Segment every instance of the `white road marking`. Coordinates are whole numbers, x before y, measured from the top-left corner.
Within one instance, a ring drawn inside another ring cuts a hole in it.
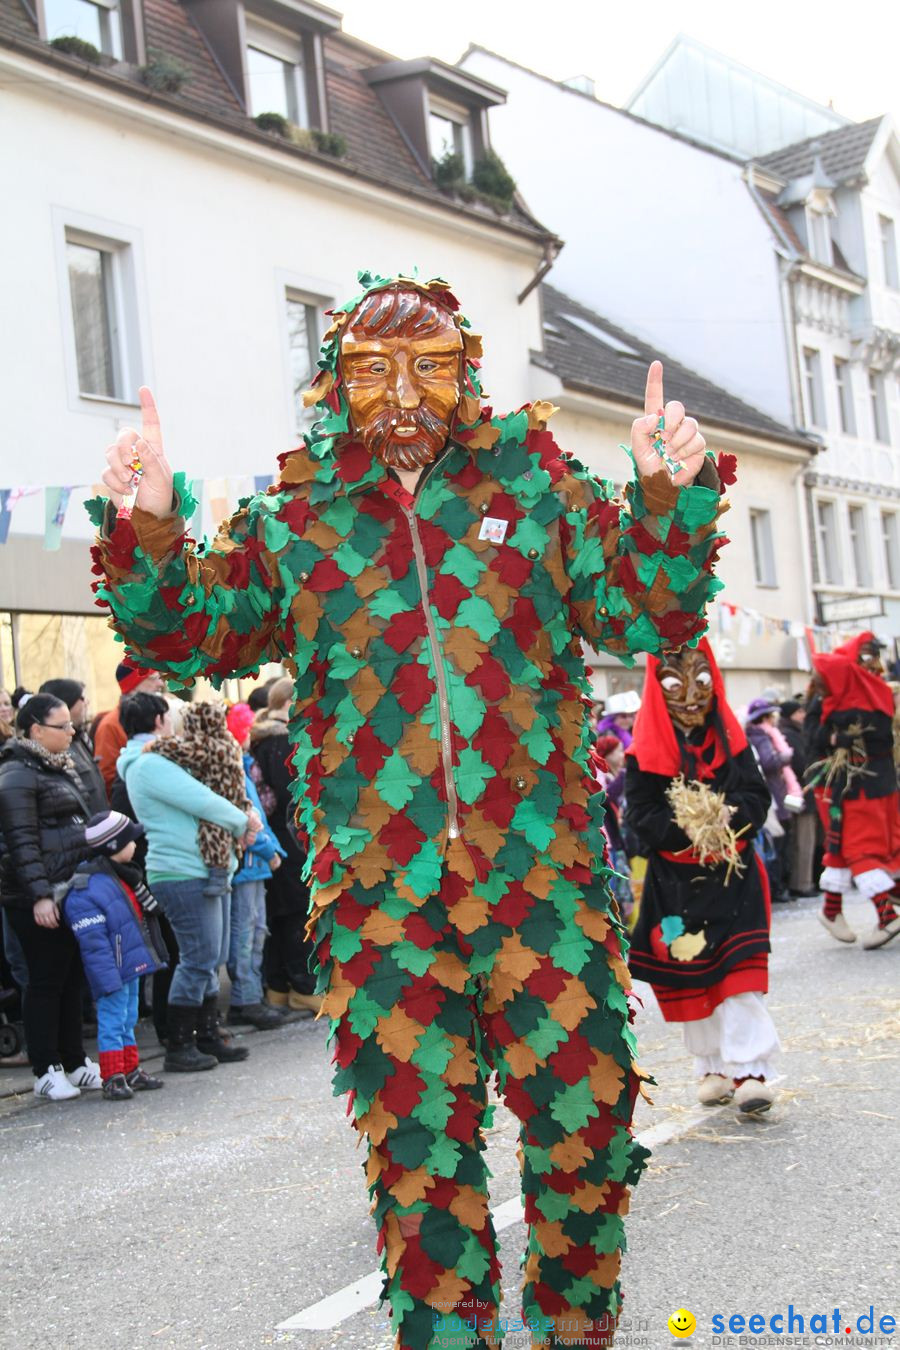
[[[353,1282],[277,1325],[276,1331],[310,1330],[319,1331],[332,1329],[352,1316],[377,1302],[382,1288],[382,1274],[378,1270]],[[638,1134],[635,1140],[648,1148],[656,1148],[687,1133],[702,1122],[708,1122],[730,1106],[705,1107],[665,1121]],[[515,1197],[496,1207],[492,1212],[495,1230],[499,1232],[525,1219],[521,1198]]]

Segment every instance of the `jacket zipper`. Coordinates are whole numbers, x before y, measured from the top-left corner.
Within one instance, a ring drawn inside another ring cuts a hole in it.
[[[122,968],[122,939],[120,934],[117,934],[115,938],[115,958],[117,967]]]
[[[457,839],[460,834],[458,815],[458,799],[454,780],[451,729],[448,692],[438,634],[428,596],[427,570],[414,510],[402,507],[410,528],[414,555],[422,600],[422,607],[434,665],[439,709],[441,753],[448,808],[448,831],[450,839]]]

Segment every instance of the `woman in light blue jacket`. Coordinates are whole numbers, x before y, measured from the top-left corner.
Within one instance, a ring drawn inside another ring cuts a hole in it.
[[[236,842],[249,839],[259,822],[257,816],[206,786],[172,758],[153,752],[157,738],[170,735],[168,711],[161,713],[159,696],[138,693],[122,700],[119,713],[129,739],[117,760],[117,770],[126,787],[136,817],[144,827],[147,838],[146,868],[148,883],[170,923],[178,943],[179,959],[168,995],[166,1070],[182,1072],[213,1068],[218,1061],[246,1059],[248,1049],[231,1045],[222,1038],[217,1026],[218,972],[226,937],[230,906],[229,883],[234,867],[209,866],[200,851],[201,822],[223,827]]]
[[[227,968],[231,982],[231,1003],[228,1021],[236,1025],[252,1025],[263,1031],[285,1024],[284,1014],[263,1001],[262,972],[264,943],[267,935],[266,916],[266,881],[280,865],[286,853],[270,828],[264,824],[254,843],[245,850],[241,866],[232,879],[230,944]],[[255,715],[246,703],[238,703],[228,710],[227,726],[243,752],[246,791],[250,803],[265,822],[265,816],[251,772],[253,758],[248,752],[250,726]]]

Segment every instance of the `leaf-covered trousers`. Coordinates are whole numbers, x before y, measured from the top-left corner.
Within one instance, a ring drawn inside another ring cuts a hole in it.
[[[369,890],[356,882],[328,905],[313,911],[313,927],[336,1063],[335,1093],[348,1092],[355,1126],[369,1141],[367,1172],[397,1350],[418,1350],[444,1344],[473,1345],[498,1341],[499,1263],[488,1203],[482,1127],[489,1121],[488,1082],[494,1074],[499,1093],[520,1122],[522,1185],[528,1231],[522,1320],[531,1326],[533,1344],[609,1345],[620,1305],[618,1277],[629,1193],[647,1153],[631,1139],[629,1125],[640,1077],[633,1063],[620,924],[611,914],[606,881],[583,866],[559,867],[543,862],[522,882],[510,881],[490,905],[447,862],[438,890],[423,901],[389,882]],[[474,1330],[450,1332],[463,1323]]]

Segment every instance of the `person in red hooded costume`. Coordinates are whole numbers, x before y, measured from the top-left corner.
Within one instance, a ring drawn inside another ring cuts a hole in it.
[[[650,982],[665,1020],[683,1023],[686,1047],[695,1057],[699,1100],[709,1106],[732,1099],[742,1114],[768,1109],[775,1097],[771,1082],[773,1056],[779,1048],[778,1036],[763,999],[768,987],[770,904],[768,879],[752,843],[766,817],[771,797],[743,731],[726,700],[723,680],[708,642],[703,638],[695,648],[648,659],[644,691],[631,745],[626,755],[626,821],[649,861],[629,958],[632,975]],[[686,782],[701,781],[725,798],[731,828],[739,835],[740,867],[730,867],[724,858],[701,862],[689,837],[677,823],[667,789],[680,774]]]
[[[810,707],[806,726],[813,731],[813,780],[817,805],[825,833],[824,869],[820,881],[825,900],[819,919],[835,939],[849,944],[857,939],[842,913],[842,897],[854,887],[874,904],[877,916],[875,927],[861,939],[864,948],[878,948],[900,934],[900,897],[896,880],[900,870],[900,802],[893,746],[894,697],[884,677],[880,641],[868,630],[829,653],[813,656],[818,696]]]

